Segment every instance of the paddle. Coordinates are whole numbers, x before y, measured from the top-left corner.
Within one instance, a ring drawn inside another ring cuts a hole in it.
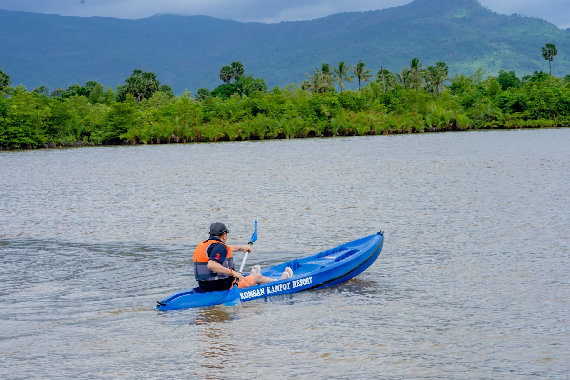
[[[248,243],[248,245],[252,246],[253,244],[257,239],[257,220],[255,220],[255,229]],[[239,271],[241,273],[243,270],[245,263],[247,259],[248,255],[249,252],[245,252],[245,255],[242,261]]]

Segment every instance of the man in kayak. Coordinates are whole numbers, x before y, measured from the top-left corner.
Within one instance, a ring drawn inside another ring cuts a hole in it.
[[[275,281],[274,279],[261,275],[259,265],[256,265],[252,271],[248,276],[244,276],[240,273],[234,270],[234,265],[232,252],[239,250],[245,252],[252,252],[251,245],[241,245],[231,246],[226,244],[229,231],[223,223],[218,222],[210,224],[210,235],[208,239],[198,244],[193,255],[195,277],[198,282],[200,289],[205,292],[226,290],[230,289],[237,280],[238,288],[243,288],[259,284]],[[287,267],[283,273],[281,279],[291,278],[293,274],[291,268]]]

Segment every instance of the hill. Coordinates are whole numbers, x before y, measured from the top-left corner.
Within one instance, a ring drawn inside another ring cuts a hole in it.
[[[213,88],[221,83],[218,77],[219,68],[235,60],[243,62],[247,74],[265,79],[269,87],[302,83],[305,75],[324,62],[334,65],[341,60],[353,65],[361,58],[374,73],[381,67],[397,72],[415,56],[426,66],[444,60],[452,72],[469,74],[481,67],[490,75],[501,70],[513,70],[520,76],[539,71],[548,71],[548,63],[541,57],[541,47],[550,42],[557,46],[558,54],[553,63],[553,73],[558,75],[570,74],[570,30],[562,30],[543,20],[515,15],[501,15],[484,8],[475,0],[416,0],[407,5],[377,11],[342,13],[314,20],[273,24],[245,23],[202,16],[161,15],[139,20],[127,20],[97,17],[85,18],[6,11],[0,11],[0,68],[11,77],[13,85],[23,84],[30,89],[43,84],[51,89],[94,80],[112,88],[122,83],[135,68],[155,72],[162,83],[170,85],[177,93],[202,87]]]

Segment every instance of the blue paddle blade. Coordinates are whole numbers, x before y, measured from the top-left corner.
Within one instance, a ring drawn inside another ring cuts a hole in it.
[[[255,229],[253,234],[252,235],[249,243],[254,243],[257,239],[257,220],[255,220]]]

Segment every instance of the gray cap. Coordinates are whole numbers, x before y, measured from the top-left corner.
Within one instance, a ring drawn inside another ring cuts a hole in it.
[[[224,224],[220,222],[215,222],[210,225],[210,235],[213,236],[221,236],[224,232],[229,233],[229,232]]]

